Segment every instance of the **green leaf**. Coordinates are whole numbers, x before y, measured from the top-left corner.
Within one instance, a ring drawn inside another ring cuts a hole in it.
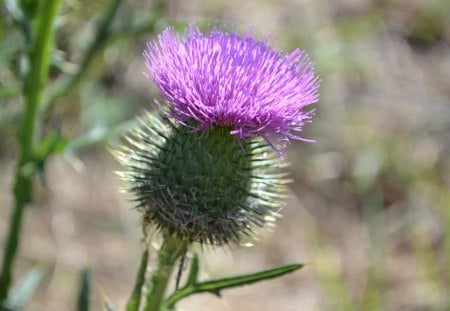
[[[77,302],[77,310],[80,311],[89,311],[90,309],[90,302],[91,280],[91,272],[89,268],[85,268],[81,273],[81,277],[79,287],[79,292]]]
[[[59,134],[53,132],[48,135],[44,139],[34,153],[34,160],[23,167],[23,171],[26,176],[32,176],[35,174],[40,178],[43,183],[45,183],[45,172],[44,167],[47,160],[51,155],[55,154],[60,153],[65,149],[68,144],[68,140],[60,136]]]
[[[131,296],[126,306],[126,311],[138,311],[140,305],[142,292],[142,288],[145,282],[145,278],[148,260],[148,248],[146,248],[143,253],[142,255],[140,264],[136,279],[135,285]]]
[[[213,280],[197,284],[197,287],[203,291],[213,291],[215,292],[227,288],[246,285],[273,278],[281,276],[299,269],[303,267],[303,264],[292,264],[279,267],[250,274],[231,277],[215,280]]]
[[[194,253],[194,257],[193,257],[190,271],[187,282],[187,285],[195,285],[197,282],[199,267],[199,262],[198,255]]]
[[[44,159],[50,155],[62,152],[67,144],[68,144],[68,140],[65,138],[54,132],[52,132],[43,140],[39,147],[36,151],[36,155],[41,159]]]
[[[7,310],[19,310],[23,308],[30,298],[37,287],[43,276],[41,271],[36,268],[32,268],[26,275],[19,283],[19,284],[12,289],[4,305]]]
[[[174,307],[175,303],[184,298],[193,294],[204,292],[208,292],[220,296],[220,292],[224,289],[242,286],[270,279],[282,276],[283,275],[295,271],[304,267],[304,264],[297,263],[274,268],[254,273],[241,275],[197,283],[196,281],[192,283],[193,268],[191,268],[191,273],[189,276],[188,282],[186,286],[177,291],[166,299],[163,303],[163,309],[165,308],[169,309]],[[198,269],[198,261],[196,264],[197,266],[193,269]],[[193,263],[194,265],[195,257]]]

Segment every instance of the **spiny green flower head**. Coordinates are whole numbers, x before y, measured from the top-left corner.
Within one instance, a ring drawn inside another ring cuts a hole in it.
[[[297,50],[284,56],[268,44],[268,36],[260,42],[248,32],[244,36],[215,29],[205,34],[192,24],[181,38],[170,27],[158,37],[158,41],[149,43],[144,55],[149,72],[148,76],[158,88],[165,103],[159,106],[161,110],[159,117],[148,113],[140,119],[140,125],[127,137],[128,143],[118,153],[118,157],[129,170],[121,174],[130,184],[129,191],[134,194],[138,208],[143,214],[144,223],[154,225],[164,234],[177,236],[181,239],[204,244],[220,245],[240,242],[244,236],[251,236],[255,228],[275,219],[279,210],[283,205],[283,195],[287,179],[281,170],[285,165],[282,155],[283,149],[292,139],[302,139],[298,134],[305,122],[310,120],[312,112],[303,109],[318,101],[317,89],[319,82],[313,71],[313,65],[304,52]]]

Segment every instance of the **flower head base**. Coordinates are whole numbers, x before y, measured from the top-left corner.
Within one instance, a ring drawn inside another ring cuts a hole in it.
[[[310,121],[313,111],[302,111],[305,107],[318,101],[318,93],[319,80],[314,73],[314,66],[303,51],[297,50],[284,56],[268,44],[268,36],[262,41],[255,40],[249,31],[244,37],[236,33],[226,33],[216,29],[207,34],[202,34],[196,26],[191,25],[185,37],[179,38],[170,27],[159,36],[159,42],[150,42],[144,55],[150,75],[169,107],[167,114],[181,123],[200,130],[221,126],[229,129],[231,134],[240,139],[261,136],[276,149],[284,146],[293,139],[301,139],[299,134],[305,122]]]
[[[216,127],[205,132],[194,132],[189,128],[147,113],[140,121],[140,126],[128,136],[129,145],[125,146],[116,154],[119,159],[129,170],[120,174],[131,184],[129,191],[135,194],[138,209],[143,213],[144,223],[156,225],[165,235],[174,235],[186,241],[220,245],[232,242],[238,243],[244,235],[250,235],[254,228],[274,219],[276,214],[273,210],[279,210],[284,203],[280,199],[285,189],[284,184],[288,181],[285,176],[274,171],[285,165],[270,147],[258,140],[247,141],[239,146],[225,128]]]

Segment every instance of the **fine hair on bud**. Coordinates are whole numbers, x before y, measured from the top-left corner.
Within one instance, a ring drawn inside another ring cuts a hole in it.
[[[133,193],[137,209],[142,213],[144,224],[153,225],[165,235],[173,235],[190,242],[213,245],[223,245],[229,243],[240,243],[245,236],[252,237],[254,229],[274,219],[283,204],[282,198],[286,189],[285,185],[288,181],[285,174],[279,172],[280,168],[286,165],[276,152],[260,138],[241,140],[230,134],[230,128],[223,126],[214,126],[206,130],[197,130],[195,122],[182,125],[162,116],[146,113],[140,118],[138,126],[126,137],[127,142],[115,154],[127,170],[119,174],[129,183],[129,192]]]

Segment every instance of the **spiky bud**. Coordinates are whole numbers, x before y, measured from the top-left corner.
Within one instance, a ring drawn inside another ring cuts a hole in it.
[[[130,169],[122,174],[130,184],[130,190],[135,196],[138,208],[143,214],[144,222],[154,224],[165,234],[174,234],[189,241],[219,245],[231,242],[239,242],[243,235],[249,235],[255,226],[262,226],[265,222],[274,218],[276,210],[283,204],[280,198],[287,180],[283,174],[274,172],[285,164],[269,146],[256,139],[244,141],[240,145],[225,127],[217,127],[204,131],[194,131],[188,127],[175,124],[167,119],[162,119],[147,113],[140,121],[140,126],[128,136],[128,145],[123,147],[118,155],[121,162]]]

